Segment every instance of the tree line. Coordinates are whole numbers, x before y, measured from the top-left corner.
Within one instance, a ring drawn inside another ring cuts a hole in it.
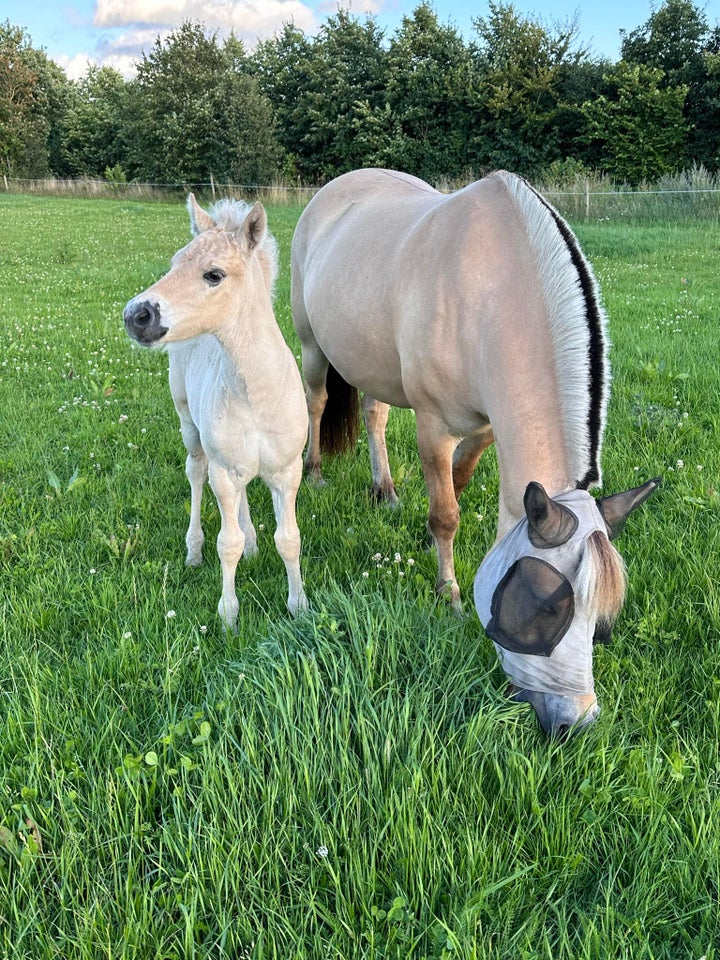
[[[422,1],[389,38],[371,15],[359,18],[342,9],[327,19],[317,34],[310,37],[290,23],[249,52],[234,34],[222,40],[199,21],[188,21],[141,55],[131,80],[109,67],[90,66],[79,81],[71,81],[20,26],[0,22],[0,166],[5,175],[22,178],[98,178],[155,183],[208,183],[267,184],[278,180],[316,185],[357,166],[384,166],[406,170],[432,182],[471,179],[500,166],[533,178],[554,176],[555,180],[593,170],[630,185],[654,182],[665,174],[700,165],[715,173],[720,167],[720,31],[691,0],[666,0],[637,28],[621,35],[621,60],[594,57],[579,43],[576,21],[549,26],[519,13],[511,4],[490,0],[487,17],[476,17],[469,42],[452,25],[440,22],[431,4]]]

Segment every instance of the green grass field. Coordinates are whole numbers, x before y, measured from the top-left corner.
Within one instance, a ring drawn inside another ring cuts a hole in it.
[[[580,222],[576,229],[601,283],[610,319],[614,383],[604,455],[606,493],[663,474],[664,485],[630,520],[618,544],[629,570],[629,593],[610,646],[595,652],[595,676],[603,714],[592,729],[563,745],[545,740],[529,707],[506,701],[504,677],[471,605],[472,579],[494,536],[498,489],[494,453],[488,451],[464,496],[455,557],[467,614],[461,620],[433,596],[436,561],[425,532],[427,503],[409,413],[393,411],[389,432],[391,463],[403,505],[395,513],[372,504],[365,440],[356,455],[327,463],[325,489],[302,486],[297,504],[311,613],[293,622],[285,611],[285,572],[273,546],[271,499],[262,484],[250,489],[261,554],[239,566],[240,630],[227,636],[216,617],[221,575],[213,544],[220,518],[209,490],[205,498],[206,564],[198,570],[183,567],[189,504],[182,443],[166,380],[166,356],[133,349],[120,321],[124,302],[159,276],[190,235],[183,205],[2,196],[0,200],[0,772],[0,959],[5,960],[262,960],[383,960],[393,958],[545,960],[717,960],[720,954],[720,567],[718,558],[720,439],[720,224]],[[270,207],[268,217],[283,251],[276,315],[296,353],[289,306],[288,247],[299,209]]]

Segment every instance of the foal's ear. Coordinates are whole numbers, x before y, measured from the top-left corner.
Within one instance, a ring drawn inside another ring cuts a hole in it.
[[[191,226],[191,231],[193,236],[197,236],[201,233],[216,226],[215,222],[209,214],[199,206],[193,193],[189,193],[187,200],[187,208],[190,216]]]
[[[266,212],[263,206],[260,202],[256,202],[246,217],[243,227],[243,232],[249,248],[251,250],[262,243],[267,229],[267,217]]]
[[[662,478],[658,477],[639,486],[623,492],[598,499],[597,504],[609,531],[609,538],[612,540],[620,534],[626,520],[630,513],[644,502],[654,491],[660,485]]]

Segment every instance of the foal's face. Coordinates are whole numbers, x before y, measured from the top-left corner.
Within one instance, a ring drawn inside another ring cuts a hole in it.
[[[188,339],[213,330],[216,324],[228,316],[241,293],[247,265],[241,247],[231,234],[216,229],[202,234],[174,255],[169,272],[152,286],[129,301],[123,314],[127,333],[143,346],[157,346]]]
[[[269,304],[272,281],[272,269],[267,256],[261,257],[258,253],[267,235],[267,220],[264,208],[258,203],[250,209],[244,208],[237,223],[233,221],[220,226],[197,204],[191,194],[188,202],[195,239],[174,255],[169,273],[127,303],[123,316],[128,334],[143,346],[153,347],[190,339],[202,334],[217,332],[221,324],[262,303]]]
[[[612,621],[622,605],[624,594],[624,568],[620,556],[609,541],[620,528],[627,514],[650,494],[659,481],[651,481],[643,487],[597,501],[587,491],[575,490],[550,499],[540,484],[529,483],[524,497],[525,515],[488,554],[479,568],[475,582],[475,601],[480,619],[494,644],[504,670],[515,689],[515,699],[531,702],[546,733],[562,735],[591,723],[599,713],[594,687],[592,658],[594,642],[609,640]]]

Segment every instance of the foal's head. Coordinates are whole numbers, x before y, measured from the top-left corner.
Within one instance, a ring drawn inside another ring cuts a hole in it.
[[[594,642],[608,642],[612,624],[624,601],[625,571],[622,559],[610,541],[619,533],[628,514],[651,494],[660,481],[653,480],[635,489],[597,500],[584,490],[575,490],[550,498],[539,483],[529,483],[524,496],[525,516],[488,553],[478,571],[475,582],[475,601],[480,619],[493,642],[504,670],[516,690],[515,699],[532,703],[545,732],[562,735],[593,722],[599,711],[594,689],[592,660]]]
[[[143,346],[158,346],[189,339],[203,333],[212,332],[224,321],[260,304],[270,303],[277,269],[277,251],[274,239],[268,232],[266,212],[259,202],[252,207],[240,201],[223,200],[214,205],[209,212],[202,210],[191,193],[187,202],[194,239],[174,255],[169,272],[149,288],[129,301],[123,315],[128,334]]]

